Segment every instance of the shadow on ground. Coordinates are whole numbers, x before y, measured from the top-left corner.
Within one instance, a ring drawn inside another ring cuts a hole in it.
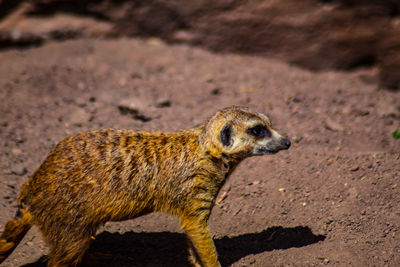
[[[113,266],[190,266],[187,260],[186,245],[186,240],[184,234],[168,232],[152,233],[140,233],[128,232],[123,234],[104,232],[97,236],[95,240],[90,247],[88,255],[80,266],[83,267],[100,266],[98,267]],[[248,255],[260,253],[277,249],[286,249],[294,247],[301,247],[313,244],[324,240],[326,236],[320,235],[314,235],[309,227],[299,226],[292,228],[286,228],[279,226],[275,226],[263,231],[259,233],[250,233],[232,237],[224,237],[215,241],[222,266],[228,266],[242,258]],[[36,262],[24,265],[22,267],[33,267],[46,266],[45,257],[43,257]]]

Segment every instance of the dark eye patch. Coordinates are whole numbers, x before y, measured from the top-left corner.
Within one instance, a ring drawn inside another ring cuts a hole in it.
[[[249,134],[254,136],[258,138],[271,137],[271,133],[265,126],[261,125],[256,125],[256,126],[249,128],[248,128],[246,132]]]
[[[228,124],[226,124],[221,131],[220,135],[221,141],[225,146],[230,146],[232,137],[232,129],[230,125]]]

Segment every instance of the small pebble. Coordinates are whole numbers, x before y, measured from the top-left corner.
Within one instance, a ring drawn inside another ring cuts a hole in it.
[[[212,96],[213,95],[220,95],[221,93],[221,88],[217,88],[219,87],[215,88],[211,91]]]
[[[119,85],[122,87],[123,87],[127,84],[127,80],[125,78],[121,78],[119,81]]]
[[[344,130],[344,127],[339,123],[329,118],[328,117],[325,121],[325,128],[332,131],[336,132],[340,132]]]
[[[161,108],[165,107],[169,107],[171,106],[171,102],[170,100],[165,98],[160,98],[162,99],[157,100],[155,104],[156,107]]]
[[[91,117],[89,113],[85,110],[81,108],[75,108],[69,115],[69,119],[70,123],[76,125],[80,126],[88,122],[90,118]]]
[[[224,191],[221,196],[217,201],[217,204],[219,204],[227,197],[227,193],[228,192]]]
[[[352,172],[355,172],[359,170],[361,168],[358,166],[353,166],[351,169]]]
[[[21,149],[17,148],[14,148],[11,150],[12,154],[16,155],[20,155],[22,153]]]
[[[11,172],[14,174],[21,176],[25,174],[26,174],[27,170],[21,163],[16,163],[11,165]]]

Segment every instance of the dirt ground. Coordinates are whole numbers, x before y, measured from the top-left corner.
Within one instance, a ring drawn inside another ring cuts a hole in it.
[[[0,231],[14,215],[16,208],[16,198],[21,185],[38,167],[54,144],[70,134],[93,129],[108,128],[153,129],[168,131],[191,127],[206,119],[216,111],[226,106],[243,105],[270,115],[274,126],[292,139],[292,148],[272,156],[256,157],[244,161],[221,190],[218,203],[209,219],[222,266],[400,266],[400,140],[391,135],[400,125],[400,92],[380,90],[371,81],[376,73],[374,69],[361,70],[350,73],[330,72],[314,73],[270,59],[230,54],[216,54],[184,45],[169,46],[157,39],[85,40],[44,44],[40,47],[23,50],[0,51]],[[107,223],[99,232],[90,249],[90,253],[99,261],[88,261],[81,266],[188,266],[185,240],[176,218],[160,213],[125,222]],[[44,266],[40,259],[48,251],[37,229],[33,228],[2,266]]]

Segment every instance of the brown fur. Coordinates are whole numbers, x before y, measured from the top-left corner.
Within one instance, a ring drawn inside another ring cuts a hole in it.
[[[15,219],[8,222],[0,239],[0,263],[9,255],[32,225],[38,225],[50,249],[48,266],[76,266],[81,260],[99,226],[108,221],[118,221],[130,219],[155,211],[168,212],[177,215],[189,239],[190,260],[194,266],[220,266],[213,241],[210,235],[207,222],[219,190],[240,161],[249,156],[274,153],[290,146],[290,140],[282,137],[272,129],[269,119],[263,114],[252,112],[245,108],[231,107],[218,112],[208,121],[198,127],[173,133],[153,132],[137,132],[130,130],[116,130],[110,129],[81,133],[67,138],[55,146],[47,158],[33,175],[23,186],[18,199],[20,206]],[[268,130],[260,135],[251,131],[257,124]]]

